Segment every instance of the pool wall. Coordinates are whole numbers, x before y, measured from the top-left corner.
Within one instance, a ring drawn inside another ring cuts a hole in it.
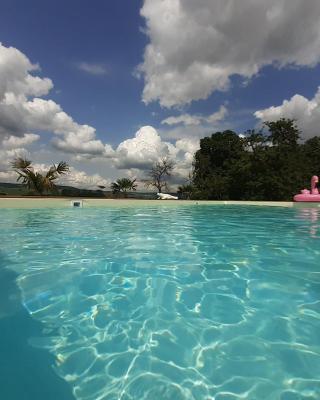
[[[206,205],[242,205],[265,206],[292,207],[298,203],[290,202],[278,202],[256,201],[206,201],[184,200],[177,200],[173,201],[163,200],[146,200],[118,199],[66,198],[0,198],[0,208],[68,208],[72,207],[72,202],[82,201],[81,202],[82,207],[106,207],[155,206],[161,205],[172,206]],[[320,203],[316,206],[320,207]]]
[[[207,201],[185,200],[147,200],[125,199],[104,199],[82,198],[31,198],[27,197],[13,198],[5,197],[7,198],[0,198],[0,208],[69,208],[73,206],[72,202],[80,202],[81,206],[86,208],[91,207],[124,207],[157,206],[161,205],[172,206],[208,205],[236,205],[259,206],[285,207],[289,208],[293,207],[298,208],[320,208],[320,203],[288,202],[281,202],[277,201],[273,202],[269,201]]]

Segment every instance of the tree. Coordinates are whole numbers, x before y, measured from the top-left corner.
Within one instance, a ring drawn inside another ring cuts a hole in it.
[[[136,191],[137,185],[135,182],[136,182],[136,179],[122,178],[120,178],[111,184],[111,185],[112,192],[115,194],[124,193],[125,197],[126,196],[128,191]]]
[[[309,169],[313,171],[311,175],[320,175],[320,137],[318,136],[310,139],[306,141],[303,147],[303,150],[309,166]]]
[[[304,143],[299,142],[300,133],[294,120],[282,119],[276,121],[263,124],[268,128],[267,132],[257,132],[253,130],[247,132],[244,138],[231,131],[219,132],[200,140],[200,148],[195,155],[193,178],[194,190],[191,197],[200,199],[239,200],[291,200],[294,194],[304,187],[308,187],[311,175],[320,175],[320,138],[316,137],[308,140]]]
[[[171,159],[164,158],[157,162],[156,162],[148,173],[149,179],[147,179],[145,185],[148,187],[153,187],[157,189],[160,194],[164,188],[168,190],[167,178],[171,177],[174,167],[174,163]]]
[[[264,124],[269,130],[270,135],[269,137],[273,145],[280,146],[296,146],[300,137],[300,132],[294,120],[282,118],[278,120],[270,122],[265,122]]]
[[[194,195],[195,197],[200,198],[227,200],[230,196],[230,190],[234,187],[233,173],[230,171],[237,171],[239,163],[242,158],[245,154],[245,141],[233,131],[228,130],[223,132],[218,132],[200,140],[200,148],[195,155],[193,179],[193,183],[196,189]]]
[[[188,184],[180,185],[178,188],[178,192],[177,192],[180,198],[185,200],[189,200],[191,198],[194,191],[194,186],[190,183],[186,183]]]
[[[245,141],[247,149],[251,152],[255,153],[264,148],[265,145],[268,139],[263,133],[262,131],[258,132],[257,133],[254,129],[252,130],[248,130],[245,134]]]
[[[65,174],[69,172],[69,166],[66,162],[62,161],[57,165],[53,164],[45,174],[40,173],[39,171],[35,171],[30,160],[25,159],[27,158],[18,157],[12,162],[12,166],[14,170],[18,175],[17,181],[27,186],[27,188],[33,190],[42,196],[46,192],[51,192],[56,190],[56,186],[54,182],[60,176]]]

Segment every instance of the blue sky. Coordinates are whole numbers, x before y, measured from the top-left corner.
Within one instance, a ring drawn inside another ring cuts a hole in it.
[[[316,134],[316,123],[310,124],[306,118],[310,108],[318,110],[316,95],[319,86],[320,36],[317,25],[320,15],[319,1],[310,0],[307,7],[302,0],[257,1],[255,8],[246,0],[241,5],[231,0],[227,10],[225,1],[199,0],[196,5],[184,0],[134,0],[100,1],[68,0],[42,1],[2,0],[0,18],[0,40],[4,49],[14,48],[29,59],[30,63],[39,65],[41,70],[26,72],[34,76],[51,79],[54,85],[39,96],[27,94],[26,101],[30,101],[35,97],[53,101],[81,127],[84,123],[97,130],[83,139],[74,135],[75,141],[83,141],[95,150],[86,152],[81,144],[71,145],[71,136],[66,132],[58,133],[61,144],[52,146],[54,134],[44,132],[43,124],[27,124],[23,119],[20,125],[26,124],[25,129],[18,133],[17,137],[34,132],[39,138],[28,136],[17,148],[27,151],[42,165],[58,158],[67,159],[77,170],[86,174],[98,174],[101,179],[107,181],[121,175],[141,176],[158,155],[149,153],[147,146],[156,148],[160,156],[167,155],[176,157],[181,168],[176,173],[181,177],[187,170],[191,152],[196,149],[200,138],[219,129],[234,129],[239,133],[254,127],[264,119],[273,119],[277,116],[301,118],[300,128],[306,130],[306,138]],[[8,148],[12,131],[2,129],[7,159],[15,148]],[[133,140],[136,132],[141,126],[143,130],[139,140]],[[164,123],[170,117],[180,117],[179,122]],[[96,150],[106,145],[113,149],[105,151]],[[283,107],[284,100],[290,102],[288,107]],[[8,78],[8,74],[1,76],[0,81]],[[136,75],[140,64],[140,80]],[[131,139],[117,150],[118,145]],[[186,116],[193,121],[186,124]],[[2,164],[2,170],[4,179],[5,168]],[[272,107],[281,107],[275,111]]]
[[[144,47],[147,39],[140,31],[143,21],[139,15],[141,1],[129,1],[125,0],[88,2],[83,0],[53,1],[33,0],[29,2],[18,0],[1,1],[0,28],[0,37],[3,44],[16,47],[27,55],[29,59],[40,64],[43,76],[52,78],[57,92],[49,95],[80,123],[87,123],[96,127],[100,135],[108,135],[114,143],[128,135],[139,125],[151,122],[150,111],[140,101],[143,83],[132,76],[133,70],[141,61]],[[76,64],[82,62],[106,65],[108,73],[102,76],[91,75],[77,69]]]

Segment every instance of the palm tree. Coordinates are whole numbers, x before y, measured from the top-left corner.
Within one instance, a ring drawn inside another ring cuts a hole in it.
[[[45,174],[41,174],[40,172],[34,170],[33,166],[31,161],[25,158],[19,157],[12,162],[12,166],[14,170],[18,175],[17,182],[21,181],[21,183],[26,185],[29,189],[34,190],[41,195],[45,192],[52,191],[56,190],[56,186],[54,182],[60,175],[63,175],[69,172],[69,166],[66,162],[62,161],[57,165],[53,164]]]
[[[120,178],[111,184],[112,193],[113,192],[114,194],[123,193],[125,197],[127,196],[127,192],[130,191],[136,191],[137,185],[135,182],[136,182],[136,179],[122,178]]]

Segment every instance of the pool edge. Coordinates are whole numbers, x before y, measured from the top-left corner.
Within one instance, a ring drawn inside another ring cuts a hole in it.
[[[216,201],[176,200],[172,201],[164,200],[146,200],[124,199],[102,199],[80,198],[83,202],[83,207],[115,207],[146,206],[157,206],[161,205],[172,206],[207,205],[236,205],[259,206],[285,207],[290,208],[296,205],[298,203],[288,202],[253,201]],[[78,200],[75,198],[8,198],[0,198],[0,208],[71,208],[71,201]],[[320,208],[320,202],[318,206]]]

